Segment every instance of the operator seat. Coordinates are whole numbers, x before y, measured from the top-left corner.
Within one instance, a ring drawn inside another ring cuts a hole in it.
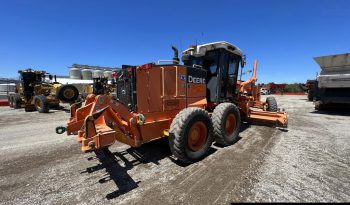
[[[217,63],[214,61],[205,61],[204,64],[205,69],[206,67],[207,73],[207,80],[206,78],[207,84],[207,98],[209,102],[216,102],[217,96],[217,88],[218,84],[217,71]]]

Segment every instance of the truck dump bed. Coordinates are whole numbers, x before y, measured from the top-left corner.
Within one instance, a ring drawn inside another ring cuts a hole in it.
[[[350,88],[350,53],[345,53],[347,54],[329,55],[330,56],[315,57],[314,59],[319,65],[321,69],[320,75],[317,77],[318,85],[319,88]]]
[[[315,109],[321,109],[327,107],[333,104],[337,106],[341,104],[350,105],[350,52],[345,54],[331,55],[330,56],[316,57],[314,59],[320,66],[321,70],[320,75],[317,76],[317,80],[315,86]]]

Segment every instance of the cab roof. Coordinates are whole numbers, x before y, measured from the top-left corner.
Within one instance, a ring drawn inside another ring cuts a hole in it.
[[[238,55],[242,57],[243,55],[242,51],[236,46],[225,41],[220,41],[218,42],[214,42],[190,47],[182,52],[182,55],[191,55],[196,57],[200,57],[205,55],[207,51],[216,50],[222,48],[233,54]]]

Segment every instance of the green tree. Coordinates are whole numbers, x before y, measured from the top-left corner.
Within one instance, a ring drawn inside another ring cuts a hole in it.
[[[284,92],[298,93],[303,92],[304,92],[301,88],[299,84],[298,83],[295,83],[291,84],[287,84],[285,87]]]

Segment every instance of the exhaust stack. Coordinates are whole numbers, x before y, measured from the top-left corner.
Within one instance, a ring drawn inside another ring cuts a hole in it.
[[[180,61],[178,57],[178,49],[174,46],[172,46],[172,50],[174,51],[174,55],[173,59],[172,59],[174,64],[179,64]]]

